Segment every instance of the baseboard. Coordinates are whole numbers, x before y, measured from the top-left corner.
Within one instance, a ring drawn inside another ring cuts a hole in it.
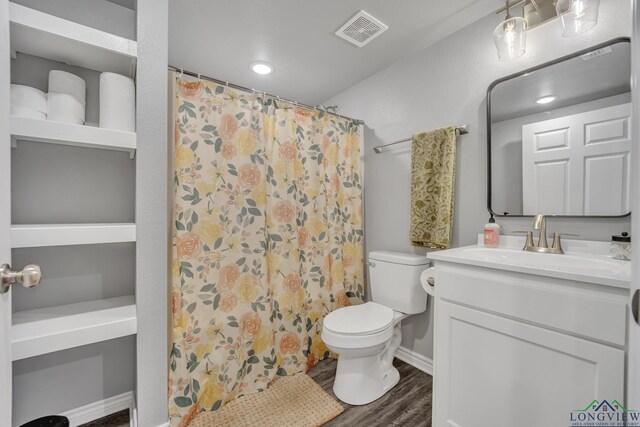
[[[127,392],[125,393],[79,407],[60,414],[67,417],[70,422],[70,427],[75,427],[104,417],[117,412],[128,409],[131,411],[133,404],[133,400],[134,396],[133,392]]]
[[[433,363],[432,359],[417,353],[406,348],[401,345],[397,350],[395,357],[416,368],[430,375],[433,375]]]
[[[137,407],[136,396],[134,392],[132,395],[132,400],[130,414],[130,427],[138,427],[138,418]]]
[[[131,420],[130,423],[130,427],[138,427],[138,413],[136,400],[135,395],[132,395],[132,405],[130,415]],[[166,422],[158,425],[155,427],[168,427],[170,426],[170,422],[168,421]]]

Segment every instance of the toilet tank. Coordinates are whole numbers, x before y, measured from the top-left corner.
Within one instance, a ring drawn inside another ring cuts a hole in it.
[[[420,281],[420,275],[430,265],[426,256],[396,252],[384,251],[371,251],[369,255],[369,274],[371,289],[371,300],[405,314],[413,314],[425,312],[427,302],[427,294],[422,287]]]

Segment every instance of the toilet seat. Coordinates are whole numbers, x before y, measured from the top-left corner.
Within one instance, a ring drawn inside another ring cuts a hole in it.
[[[364,304],[342,308],[334,311],[325,317],[323,327],[322,338],[327,345],[346,348],[363,348],[375,346],[386,343],[392,337],[394,326],[394,313],[392,309],[373,302],[368,302]]]

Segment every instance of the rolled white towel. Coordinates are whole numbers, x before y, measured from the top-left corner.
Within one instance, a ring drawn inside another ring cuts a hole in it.
[[[47,120],[47,114],[31,108],[14,106],[12,105],[10,109],[10,114],[13,115],[23,117],[38,119]]]
[[[48,85],[49,93],[53,92],[70,94],[83,104],[86,104],[86,84],[84,79],[74,74],[59,70],[52,70],[49,72]]]
[[[29,109],[37,111],[42,113],[47,114],[47,96],[44,92],[30,86],[11,84],[10,93],[10,103],[12,108]]]
[[[49,120],[84,125],[85,115],[85,106],[72,95],[64,93],[52,92],[48,94],[48,112],[47,119]]]
[[[120,130],[124,131],[135,132],[135,83],[131,78],[114,73],[104,72],[100,76],[100,127]]]

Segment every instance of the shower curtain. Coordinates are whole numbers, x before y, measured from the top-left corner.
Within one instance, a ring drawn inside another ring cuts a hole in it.
[[[173,334],[170,358],[169,407],[173,426],[186,425],[200,411],[217,410],[227,402],[239,396],[264,390],[275,377],[304,372],[330,354],[320,337],[323,317],[333,310],[362,300],[364,295],[362,204],[359,129],[357,123],[319,111],[312,111],[256,94],[243,93],[209,82],[181,80],[176,79],[175,122],[172,324]]]

